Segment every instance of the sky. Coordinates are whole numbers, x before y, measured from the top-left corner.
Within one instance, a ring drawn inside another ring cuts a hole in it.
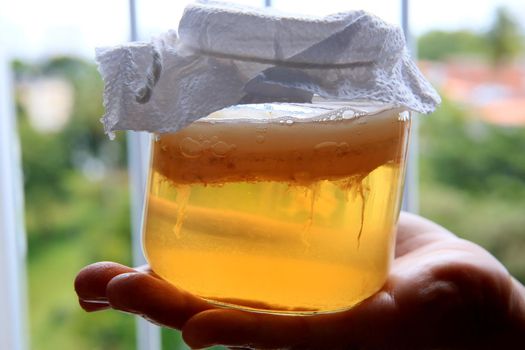
[[[128,0],[41,0],[0,0],[0,50],[5,50],[8,56],[26,59],[37,59],[56,54],[71,54],[93,59],[95,47],[121,44],[129,39],[129,11]],[[490,25],[495,9],[499,6],[506,6],[520,23],[525,23],[525,0],[410,0],[410,26],[413,34],[418,35],[432,29],[442,29],[446,30],[463,29],[485,30]],[[272,0],[274,7],[287,12],[296,12],[315,15],[323,15],[353,9],[363,9],[378,15],[389,23],[400,24],[400,0]],[[136,0],[138,17],[139,39],[146,39],[169,29],[176,28],[184,7],[190,0]],[[236,2],[254,6],[262,6],[265,0],[232,0]]]

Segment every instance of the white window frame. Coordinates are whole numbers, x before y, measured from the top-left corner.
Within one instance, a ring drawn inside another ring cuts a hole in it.
[[[27,313],[26,268],[26,244],[22,182],[22,176],[20,164],[20,150],[14,110],[11,74],[8,57],[0,50],[0,270],[0,349],[21,350],[28,350]]]
[[[419,213],[419,164],[418,160],[419,138],[419,119],[414,111],[412,118],[410,142],[406,172],[402,209],[414,213]],[[406,39],[407,45],[413,59],[417,60],[417,45],[411,33],[410,24],[409,0],[401,0],[401,25]]]
[[[132,254],[133,265],[138,266],[146,264],[146,260],[143,254],[141,236],[144,199],[147,181],[147,173],[150,157],[150,135],[144,132],[133,132],[127,132],[128,159],[129,179],[131,206]],[[162,350],[162,342],[160,328],[140,317],[136,316],[136,341],[138,350]],[[137,27],[136,4],[136,0],[129,0],[130,40],[135,42],[139,39]]]

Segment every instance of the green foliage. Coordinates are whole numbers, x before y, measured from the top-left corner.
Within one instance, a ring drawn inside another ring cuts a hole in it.
[[[124,143],[122,137],[111,143],[104,134],[99,119],[103,112],[102,101],[102,83],[93,64],[75,58],[60,57],[38,64],[32,64],[16,61],[12,64],[16,78],[25,81],[45,77],[60,77],[68,81],[74,88],[74,106],[70,122],[58,133],[42,133],[33,129],[19,95],[17,99],[18,122],[22,148],[28,242],[29,311],[32,348],[37,350],[58,349],[133,349],[135,344],[133,318],[116,313],[87,314],[80,309],[73,287],[74,276],[84,265],[101,260],[112,260],[130,265],[130,247],[129,206]],[[96,162],[105,171],[97,177],[90,176],[86,171],[87,162]]]
[[[100,237],[93,237],[85,234],[61,237],[61,239],[53,239],[42,247],[30,246],[30,252],[31,258],[28,265],[29,279],[29,306],[31,341],[31,349],[76,349],[80,350],[97,349],[112,349],[125,350],[134,348],[134,321],[129,316],[115,313],[104,313],[88,314],[81,310],[73,290],[73,279],[79,268],[85,264],[93,261],[90,256],[97,247],[96,239],[103,242]],[[126,245],[120,242],[120,250]],[[107,255],[115,258],[119,255]],[[98,244],[104,247],[106,244]]]
[[[447,31],[437,30],[429,31],[418,38],[418,54],[419,58],[429,60],[443,60],[460,57],[463,58],[470,58],[474,57],[484,60],[488,60],[495,64],[500,64],[511,61],[519,56],[523,52],[524,44],[523,46],[524,39],[518,23],[504,7],[497,10],[493,24],[487,32],[476,32],[468,30]]]
[[[421,159],[421,211],[423,215],[443,225],[458,235],[482,245],[497,257],[520,281],[525,282],[525,269],[521,257],[525,244],[525,217],[522,212],[525,205],[525,150],[525,127],[506,128],[482,122],[473,111],[445,99],[433,116],[422,118],[420,143]],[[523,50],[523,37],[515,20],[503,9],[498,9],[492,27],[485,33],[475,33],[467,31],[446,32],[432,31],[419,38],[419,52],[421,59],[440,60],[457,57],[482,59],[497,65],[507,63],[516,58]]]
[[[497,65],[510,61],[518,56],[523,47],[523,38],[521,37],[518,23],[506,9],[501,7],[497,10],[495,20],[491,28],[487,34],[487,38],[489,43],[489,51],[492,62]]]
[[[483,36],[474,32],[467,30],[453,31],[451,32],[438,30],[434,30],[426,33],[418,38],[418,55],[420,59],[435,60],[441,60],[453,57],[462,56],[481,56],[486,55],[488,48],[488,44]]]
[[[421,150],[426,166],[423,170],[423,175],[448,186],[480,195],[491,193],[506,198],[519,198],[525,196],[525,153],[518,151],[525,149],[525,128],[507,128],[485,123],[459,106],[450,102],[445,99],[441,107],[429,118],[425,119],[422,125],[422,132],[425,136],[421,143]]]
[[[475,242],[490,251],[497,259],[501,261],[511,274],[525,284],[525,266],[523,262],[523,251],[525,247],[525,218],[523,211],[525,199],[508,200],[496,195],[473,195],[467,191],[462,191],[428,179],[422,179],[420,202],[422,215],[442,225],[462,238]]]
[[[520,281],[525,282],[525,268],[522,262],[521,252],[525,249],[525,217],[522,212],[525,205],[525,157],[521,151],[525,148],[525,128],[505,128],[483,123],[469,111],[445,99],[439,109],[431,116],[422,118],[420,143],[421,155],[421,211],[423,215],[441,224],[460,236],[482,245],[498,258]]]

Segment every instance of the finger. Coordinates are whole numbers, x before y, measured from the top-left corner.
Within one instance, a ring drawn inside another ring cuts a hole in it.
[[[74,283],[75,290],[79,298],[83,301],[102,301],[106,300],[106,287],[109,281],[119,274],[136,271],[131,268],[123,265],[111,262],[100,262],[93,264],[87,266],[80,271],[77,276]]]
[[[389,292],[382,291],[348,311],[322,315],[300,317],[250,313],[234,310],[220,309],[210,310],[200,313],[189,319],[182,330],[185,342],[193,348],[201,348],[217,345],[238,346],[269,349],[330,349],[387,348],[388,343],[399,328],[395,326],[398,311],[395,302]]]
[[[114,309],[141,315],[155,323],[169,327],[180,329],[188,319],[197,313],[211,308],[210,304],[203,300],[182,291],[167,282],[144,273],[133,272],[119,275],[115,277],[108,283],[106,291],[107,297],[110,304]]]
[[[432,243],[444,240],[457,239],[457,237],[449,231],[433,222],[417,215],[405,212],[401,212],[398,223],[397,230],[396,247],[395,254],[396,258]]]
[[[277,348],[290,347],[303,342],[307,331],[307,324],[303,317],[269,315],[224,309],[213,309],[198,314],[193,317],[184,325],[183,332],[184,341],[193,348],[202,348],[217,345],[223,345],[234,347]]]

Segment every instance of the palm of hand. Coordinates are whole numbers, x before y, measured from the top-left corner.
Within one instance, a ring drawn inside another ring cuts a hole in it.
[[[493,257],[479,246],[460,239],[437,225],[413,215],[403,214],[400,219],[395,259],[388,281],[380,292],[348,311],[332,314],[304,317],[265,315],[217,308],[196,297],[182,291],[162,280],[146,269],[135,270],[115,263],[97,263],[84,268],[77,277],[75,285],[81,306],[88,311],[112,308],[138,314],[155,323],[182,330],[185,341],[192,347],[203,347],[216,344],[262,348],[314,349],[448,349],[513,348],[517,327],[523,327],[525,306],[523,287],[511,279],[504,267]]]

